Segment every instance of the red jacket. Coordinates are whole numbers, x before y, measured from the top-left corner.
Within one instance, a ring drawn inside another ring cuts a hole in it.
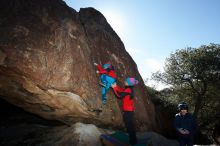
[[[103,69],[101,65],[97,65],[97,68],[99,72],[99,74],[105,74],[113,78],[116,78],[116,74],[115,74],[114,70],[106,71],[108,70]]]
[[[113,90],[115,94],[118,98],[122,99],[122,110],[125,111],[134,111],[134,96],[131,100],[131,96],[133,96],[132,93],[133,95],[132,91],[133,92],[131,88],[132,87],[127,87],[124,89],[123,89],[118,86],[115,86],[117,87],[113,88]]]

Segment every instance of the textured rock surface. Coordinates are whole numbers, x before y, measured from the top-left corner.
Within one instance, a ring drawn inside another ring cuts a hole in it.
[[[47,136],[41,139],[44,139],[44,142],[43,142],[38,145],[47,146],[53,145],[62,146],[60,145],[67,146],[101,146],[101,141],[100,143],[99,137],[101,133],[98,128],[94,125],[90,124],[77,123],[69,127],[62,126],[64,127],[60,127],[52,128],[54,129],[47,131],[50,133],[46,135]]]
[[[154,107],[152,103],[149,99],[142,79],[138,71],[136,64],[126,51],[123,43],[108,23],[103,15],[99,12],[92,8],[86,8],[82,9],[78,12],[68,6],[61,0],[46,0],[42,1],[34,0],[1,0],[0,5],[0,97],[16,106],[20,107],[27,111],[48,119],[58,120],[71,125],[75,122],[82,121],[90,123],[113,126],[122,126],[122,119],[120,109],[120,102],[116,100],[111,90],[107,95],[108,99],[106,108],[100,115],[90,111],[91,108],[96,108],[101,105],[100,89],[98,82],[98,77],[95,72],[94,62],[103,64],[107,61],[111,61],[114,65],[118,76],[118,84],[122,85],[124,79],[128,76],[133,76],[137,77],[140,83],[135,90],[138,98],[136,102],[136,113],[137,125],[145,129],[151,129],[155,126],[154,123],[155,118]]]

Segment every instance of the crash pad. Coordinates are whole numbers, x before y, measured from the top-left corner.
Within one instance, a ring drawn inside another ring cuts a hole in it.
[[[130,146],[129,143],[129,138],[127,134],[123,132],[119,131],[117,131],[113,133],[108,135],[104,134],[101,134],[100,137],[101,141],[104,146]],[[147,145],[142,143],[142,144],[137,143],[139,144],[134,145],[137,146],[145,146]]]

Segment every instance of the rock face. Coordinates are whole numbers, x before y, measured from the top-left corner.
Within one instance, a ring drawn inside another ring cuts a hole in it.
[[[48,130],[48,134],[44,137],[42,137],[41,141],[44,141],[39,144],[36,145],[48,146],[52,145],[59,146],[63,145],[64,146],[101,146],[100,138],[99,137],[101,133],[98,128],[94,125],[90,124],[77,123],[73,125],[72,125],[69,127],[62,126],[58,127]],[[36,142],[36,141],[37,140],[33,141]]]
[[[111,90],[107,95],[107,107],[100,115],[89,110],[101,106],[101,90],[98,84],[98,76],[95,72],[94,62],[102,64],[110,60],[115,67],[118,78],[118,84],[121,85],[126,77],[133,76],[139,80],[139,84],[135,89],[138,99],[136,102],[136,122],[139,127],[144,127],[144,129],[150,129],[154,128],[155,116],[153,103],[148,98],[144,83],[132,58],[126,51],[122,41],[107,22],[104,16],[99,12],[92,8],[84,8],[77,12],[73,9],[69,7],[61,0],[46,0],[42,1],[34,0],[1,0],[0,5],[0,97],[14,105],[22,108],[27,111],[38,115],[47,119],[57,120],[70,125],[76,122],[81,121],[98,125],[107,125],[115,127],[122,126],[122,118],[120,110],[120,102],[115,97]]]

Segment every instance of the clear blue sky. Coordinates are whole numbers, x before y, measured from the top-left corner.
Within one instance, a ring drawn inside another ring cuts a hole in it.
[[[92,7],[96,9],[102,13],[124,43],[126,49],[137,64],[143,79],[150,78],[152,73],[158,70],[163,70],[164,61],[170,54],[175,52],[178,49],[182,49],[188,47],[198,47],[202,45],[207,45],[210,43],[215,43],[220,44],[220,0],[64,0],[68,5],[77,11],[81,8]],[[150,81],[146,84],[150,85],[155,84],[154,82]],[[156,85],[157,89],[161,89],[162,85]]]

